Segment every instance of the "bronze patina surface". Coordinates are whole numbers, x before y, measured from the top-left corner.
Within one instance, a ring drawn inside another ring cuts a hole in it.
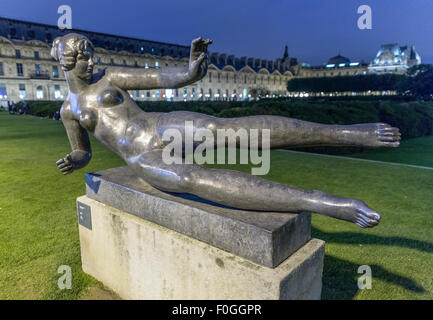
[[[194,164],[166,164],[162,158],[162,150],[168,144],[161,137],[166,129],[177,129],[184,134],[186,121],[193,121],[194,130],[205,128],[213,132],[219,129],[270,130],[270,147],[334,145],[332,146],[399,147],[400,135],[399,130],[383,123],[348,125],[326,125],[277,116],[256,116],[224,119],[192,112],[146,113],[139,108],[126,90],[147,90],[161,88],[179,88],[195,82],[204,77],[207,71],[207,48],[211,41],[199,38],[192,41],[189,66],[154,69],[119,67],[109,67],[98,73],[93,74],[93,46],[87,38],[78,34],[70,33],[53,41],[52,56],[62,65],[70,91],[61,109],[62,118],[73,151],[58,161],[57,165],[63,174],[68,174],[87,165],[91,158],[91,150],[88,134],[88,130],[102,143],[123,158],[136,175],[155,187],[164,191],[193,194],[217,203],[232,207],[251,210],[313,212],[352,222],[361,227],[373,227],[379,223],[380,214],[359,200],[330,195],[320,191],[308,191],[294,188],[242,172],[227,170],[208,169]]]

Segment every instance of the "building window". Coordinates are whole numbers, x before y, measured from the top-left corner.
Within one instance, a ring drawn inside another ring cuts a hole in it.
[[[41,75],[41,68],[39,64],[36,64],[35,67],[35,74],[37,75]]]
[[[18,63],[16,64],[17,68],[17,75],[19,76],[23,76],[23,65],[20,63]]]
[[[157,60],[155,63],[155,68],[158,69],[159,69],[159,63]]]
[[[209,72],[209,82],[212,82],[212,72]]]
[[[136,60],[134,63],[134,67],[138,68],[136,67],[138,67],[138,62]]]
[[[244,78],[244,82],[246,85],[247,81],[247,76],[245,74]]]
[[[7,95],[6,84],[2,83],[0,83],[0,99],[7,99]]]
[[[147,91],[146,93],[146,97],[150,97],[150,91]]]
[[[16,54],[16,58],[19,59],[21,58],[21,54],[20,50],[16,50],[15,52]]]
[[[40,58],[39,53],[40,52],[36,51],[34,53],[34,58],[35,60],[39,60]]]
[[[54,88],[55,86],[55,91],[54,96],[55,94],[55,99],[61,99],[62,97],[60,87],[60,85],[55,85]]]
[[[53,78],[57,78],[59,77],[58,66],[53,66],[52,69],[52,74]]]
[[[123,60],[123,66],[126,66],[127,65],[126,60]]]
[[[42,86],[38,86],[36,90],[36,98],[39,99],[43,99],[44,95]]]
[[[148,69],[149,67],[148,63],[145,63],[145,69]]]
[[[218,73],[218,83],[222,82],[221,81],[221,75],[222,74]]]
[[[3,76],[4,74],[3,68],[3,64],[4,63],[0,62],[0,76]]]
[[[136,90],[136,98],[139,98],[140,96],[140,91],[138,90]]]
[[[229,75],[227,72],[226,77],[226,83],[229,83]]]
[[[26,97],[26,91],[25,84],[19,84],[19,95],[20,99],[25,99]]]

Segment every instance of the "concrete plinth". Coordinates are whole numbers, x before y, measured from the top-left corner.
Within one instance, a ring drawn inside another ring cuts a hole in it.
[[[124,212],[84,196],[77,199],[80,223],[79,229],[83,270],[103,283],[125,299],[286,299],[320,299],[321,292],[324,251],[324,241],[311,239],[276,268],[268,268],[157,224]]]
[[[83,270],[103,283],[125,299],[320,299],[324,253],[324,241],[311,238],[311,213],[285,213],[248,211],[225,207],[190,195],[167,193],[156,189],[137,177],[128,167],[120,167],[86,175],[86,195],[77,199],[80,239]]]

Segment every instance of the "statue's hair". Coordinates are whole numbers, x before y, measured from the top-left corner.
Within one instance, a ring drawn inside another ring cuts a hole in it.
[[[75,66],[78,56],[86,53],[89,49],[93,50],[94,46],[87,37],[74,33],[69,33],[64,36],[55,38],[52,45],[51,54],[52,57],[61,64],[63,70],[66,71],[72,70]]]

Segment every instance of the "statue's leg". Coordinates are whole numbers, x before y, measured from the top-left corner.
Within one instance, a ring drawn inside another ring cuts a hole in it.
[[[202,128],[206,128],[214,132],[216,137],[216,129],[231,129],[235,130],[244,129],[248,130],[255,129],[261,130],[266,129],[270,129],[270,148],[302,146],[352,146],[375,147],[395,147],[399,146],[400,136],[399,129],[383,123],[375,123],[348,125],[329,125],[310,122],[279,116],[254,116],[235,118],[218,118],[198,113],[183,111],[177,111],[160,115],[157,125],[157,131],[161,134],[167,129],[177,129],[181,131],[184,129],[186,121],[193,121],[195,129]]]
[[[370,208],[360,200],[338,197],[319,191],[307,191],[289,187],[285,185],[269,181],[247,173],[229,170],[208,169],[194,164],[166,164],[162,158],[162,151],[158,150],[153,152],[145,153],[130,159],[129,165],[136,171],[138,175],[155,187],[165,191],[184,193],[190,193],[214,202],[233,207],[243,209],[277,211],[310,211],[352,222],[362,227],[372,227],[378,224],[380,219],[380,214]]]

